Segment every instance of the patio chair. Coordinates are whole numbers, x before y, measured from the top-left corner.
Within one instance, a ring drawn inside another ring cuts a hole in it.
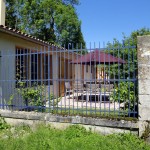
[[[74,96],[77,101],[80,95],[82,99],[82,101],[84,97],[83,97],[86,92],[84,87],[82,83],[75,83],[73,87],[73,98]]]
[[[74,92],[73,91],[71,87],[70,82],[65,82],[65,92],[66,90],[65,94],[67,95],[68,92],[69,94],[70,96],[70,93]]]
[[[101,84],[101,89],[102,89],[106,92],[112,92],[114,89],[114,85],[112,84]]]
[[[91,95],[98,96],[98,100],[100,98],[101,101],[101,94],[99,86],[99,84],[86,84],[86,98],[88,102],[89,100],[89,98]]]
[[[86,91],[92,92],[96,93],[99,92],[99,84],[86,84]]]
[[[101,84],[101,95],[105,97],[107,97],[108,101],[109,99],[111,94],[114,90],[114,85],[112,84]]]

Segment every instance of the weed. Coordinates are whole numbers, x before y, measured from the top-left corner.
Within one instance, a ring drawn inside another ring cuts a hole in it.
[[[150,135],[150,128],[149,123],[146,127],[145,125],[145,129],[141,137],[142,139],[146,140]]]
[[[0,115],[0,130],[7,129],[10,127],[6,122],[4,118]]]

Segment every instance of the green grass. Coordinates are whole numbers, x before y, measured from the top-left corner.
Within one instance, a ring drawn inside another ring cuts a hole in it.
[[[49,126],[41,125],[32,131],[27,125],[27,127],[23,125],[24,126],[19,126],[19,127],[8,130],[4,130],[0,135],[0,149],[3,150],[56,150],[134,150],[150,150],[150,145],[146,144],[143,140],[139,139],[138,137],[131,134],[116,134],[108,135],[106,136],[97,134],[90,131],[86,131],[86,129],[82,127],[77,125],[71,126],[65,130],[60,130],[52,128]]]

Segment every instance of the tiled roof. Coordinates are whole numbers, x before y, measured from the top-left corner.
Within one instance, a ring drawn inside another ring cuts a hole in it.
[[[17,37],[19,37],[26,40],[31,41],[35,43],[42,44],[40,45],[47,46],[53,46],[59,49],[67,50],[65,48],[61,47],[58,46],[42,40],[37,38],[36,37],[22,32],[15,29],[10,28],[6,26],[0,25],[0,31],[13,35]]]
[[[101,51],[97,49],[98,50],[93,51],[82,56],[77,59],[72,61],[71,63],[78,64],[87,64],[89,63],[94,64],[98,64],[102,63],[100,64],[104,64],[107,63],[105,64],[114,63],[126,63],[125,60],[122,59],[114,56],[110,54],[106,53],[103,51]]]

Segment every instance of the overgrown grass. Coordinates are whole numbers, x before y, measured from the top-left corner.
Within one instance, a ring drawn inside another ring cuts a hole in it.
[[[71,126],[65,130],[61,130],[55,129],[49,126],[42,125],[38,126],[36,130],[31,130],[27,125],[27,127],[23,125],[12,130],[5,130],[3,134],[1,134],[0,139],[0,149],[3,150],[56,150],[134,150],[150,150],[150,145],[147,144],[136,136],[129,134],[116,134],[108,135],[106,136],[97,134],[90,131],[86,131],[86,129],[82,127],[77,125]]]
[[[3,130],[10,128],[10,127],[6,122],[4,118],[0,115],[0,132]]]

